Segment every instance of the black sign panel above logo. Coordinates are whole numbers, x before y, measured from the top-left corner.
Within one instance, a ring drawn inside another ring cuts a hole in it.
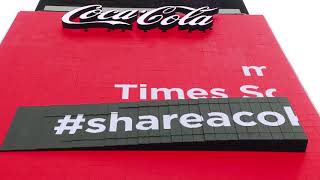
[[[305,151],[307,143],[307,138],[298,120],[286,98],[224,98],[218,99],[183,100],[122,103],[87,105],[35,107],[23,107],[19,108],[1,149],[5,151],[16,150],[62,149],[122,149],[183,150],[239,150],[262,151]]]
[[[164,6],[186,6],[195,8],[199,8],[204,6],[208,6],[211,8],[215,7],[221,9],[239,9],[241,13],[248,13],[248,12],[242,0],[184,0],[174,0],[176,1],[168,0],[141,0],[137,1],[127,0],[101,0],[97,1],[79,0],[40,0],[36,10],[46,10],[46,7],[51,7],[52,10],[59,11],[63,11],[64,7],[77,7],[86,6],[92,4],[98,3],[104,7],[127,8],[156,8]]]

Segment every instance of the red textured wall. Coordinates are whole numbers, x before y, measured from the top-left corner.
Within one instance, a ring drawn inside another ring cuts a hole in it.
[[[196,31],[191,33],[174,29],[164,33],[155,29],[146,33],[137,29],[124,32],[119,31],[109,32],[103,29],[91,29],[87,32],[80,30],[67,30],[62,28],[61,21],[62,13],[46,12],[20,12],[0,48],[0,142],[3,141],[18,106],[101,103],[139,100],[137,91],[133,91],[129,100],[121,100],[121,90],[113,87],[118,83],[148,84],[148,87],[179,87],[186,91],[195,86],[207,90],[214,88],[225,88],[229,97],[239,97],[246,95],[239,90],[240,86],[248,84],[258,86],[260,92],[273,88],[277,89],[274,95],[288,97],[304,128],[309,139],[308,147],[306,153],[264,152],[182,151],[64,151],[0,152],[0,179],[79,179],[138,180],[144,179],[163,180],[219,179],[289,179],[320,180],[320,122],[319,116],[313,107],[262,16],[234,15],[220,15],[216,17],[213,29],[205,33]],[[245,65],[267,66],[263,77],[245,77],[240,67]]]

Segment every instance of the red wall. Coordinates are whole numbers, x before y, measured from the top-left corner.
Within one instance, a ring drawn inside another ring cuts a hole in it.
[[[0,152],[0,179],[99,179],[118,180],[164,179],[168,180],[211,179],[305,179],[320,179],[320,122],[319,116],[313,107],[271,32],[263,16],[235,15],[220,15],[216,17],[213,29],[205,33],[196,31],[190,33],[173,29],[166,32],[155,30],[144,32],[136,29],[124,32],[119,31],[109,32],[103,29],[89,29],[89,31],[63,29],[61,23],[62,13],[44,12],[20,12],[0,47],[0,142],[3,141],[18,106],[78,104],[115,102],[139,100],[137,91],[132,91],[130,100],[122,100],[120,89],[114,88],[114,84],[146,84],[151,87],[181,88],[186,91],[194,87],[202,88],[206,90],[213,88],[224,88],[229,97],[241,97],[246,94],[239,91],[242,85],[258,85],[260,93],[272,87],[278,90],[273,95],[288,97],[304,128],[309,139],[308,147],[306,153],[195,151],[66,151]],[[263,77],[245,77],[240,67],[245,65],[267,66]]]

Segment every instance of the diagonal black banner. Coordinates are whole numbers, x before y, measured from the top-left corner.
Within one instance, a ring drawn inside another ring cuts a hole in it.
[[[122,149],[161,150],[239,150],[262,151],[305,151],[307,143],[307,138],[290,104],[286,98],[222,98],[220,99],[180,100],[168,101],[156,101],[121,103],[86,105],[60,106],[30,107],[23,107],[19,108],[1,149],[2,151],[19,150],[74,149]]]

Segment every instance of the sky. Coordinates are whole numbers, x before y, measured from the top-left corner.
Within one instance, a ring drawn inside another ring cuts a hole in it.
[[[264,15],[267,21],[285,54],[312,102],[318,111],[320,111],[320,15],[319,10],[320,4],[320,0],[244,0],[246,6],[250,14]],[[33,11],[38,3],[38,0],[12,0],[8,1],[0,1],[0,41],[1,41],[10,27],[16,15],[20,11]]]

